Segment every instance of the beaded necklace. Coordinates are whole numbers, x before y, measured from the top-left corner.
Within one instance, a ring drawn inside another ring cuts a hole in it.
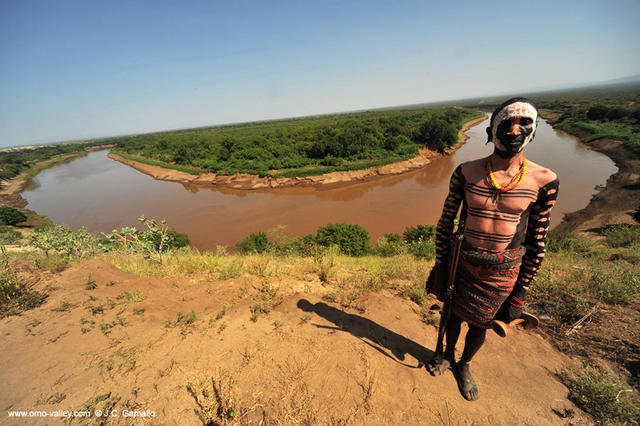
[[[508,191],[518,186],[523,180],[525,176],[527,169],[527,162],[525,157],[523,155],[523,161],[518,171],[507,185],[503,186],[499,185],[495,179],[491,167],[490,159],[487,159],[486,163],[487,177],[487,181],[494,191],[491,197],[492,201],[495,203],[503,199],[503,194]]]

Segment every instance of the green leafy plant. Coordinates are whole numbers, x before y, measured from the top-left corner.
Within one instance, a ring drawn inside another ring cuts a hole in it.
[[[435,226],[429,225],[417,225],[415,226],[410,226],[406,227],[403,233],[403,239],[405,243],[409,244],[414,243],[420,241],[434,240],[436,232]]]
[[[0,224],[9,225],[13,226],[19,223],[26,221],[27,217],[20,211],[12,207],[4,206],[0,206]]]
[[[627,247],[633,244],[640,244],[640,225],[617,224],[606,227],[603,232],[607,245],[611,247]]]
[[[237,251],[244,254],[249,253],[261,253],[267,250],[269,246],[268,238],[265,232],[260,232],[258,233],[252,233],[244,239],[236,243],[235,247]]]
[[[144,232],[132,227],[124,227],[119,230],[114,230],[105,236],[108,243],[124,250],[141,253],[146,257],[161,264],[163,263],[163,253],[167,251],[172,245],[172,235],[164,219],[159,222],[154,219],[148,219],[143,215],[137,219],[147,228]]]
[[[377,244],[374,251],[378,256],[386,257],[393,256],[404,253],[406,250],[406,246],[399,234],[385,234],[384,237],[378,239]]]
[[[328,246],[335,245],[339,247],[341,252],[347,255],[356,256],[361,256],[368,252],[370,245],[370,235],[362,226],[342,223],[334,223],[318,228],[316,239],[319,245]]]
[[[20,240],[22,238],[22,234],[18,231],[7,226],[0,225],[0,245],[13,244]]]
[[[102,248],[95,236],[90,233],[85,229],[81,229],[75,232],[63,225],[50,225],[38,229],[30,236],[29,241],[31,245],[44,251],[47,256],[53,251],[61,253],[67,256],[87,256],[102,250]]]

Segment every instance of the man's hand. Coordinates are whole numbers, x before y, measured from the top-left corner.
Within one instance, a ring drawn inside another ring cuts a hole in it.
[[[496,315],[495,319],[502,321],[508,324],[515,319],[520,318],[524,308],[513,306],[507,300],[502,306]]]
[[[435,264],[430,273],[426,283],[426,288],[427,292],[435,295],[439,301],[444,301],[444,297],[446,289],[448,278],[448,269],[446,263],[440,262]]]

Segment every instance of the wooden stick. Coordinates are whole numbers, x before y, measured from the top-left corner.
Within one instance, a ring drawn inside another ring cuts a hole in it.
[[[571,329],[566,332],[565,335],[568,335],[572,333],[577,331],[587,318],[597,311],[597,307],[594,306],[591,310],[574,324]]]

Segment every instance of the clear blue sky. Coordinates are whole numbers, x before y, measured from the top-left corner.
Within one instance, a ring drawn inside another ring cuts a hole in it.
[[[634,1],[527,1],[523,2],[435,1],[194,1],[0,0],[0,146],[11,146],[226,123],[295,116],[480,96],[612,79],[640,73],[640,1]]]

